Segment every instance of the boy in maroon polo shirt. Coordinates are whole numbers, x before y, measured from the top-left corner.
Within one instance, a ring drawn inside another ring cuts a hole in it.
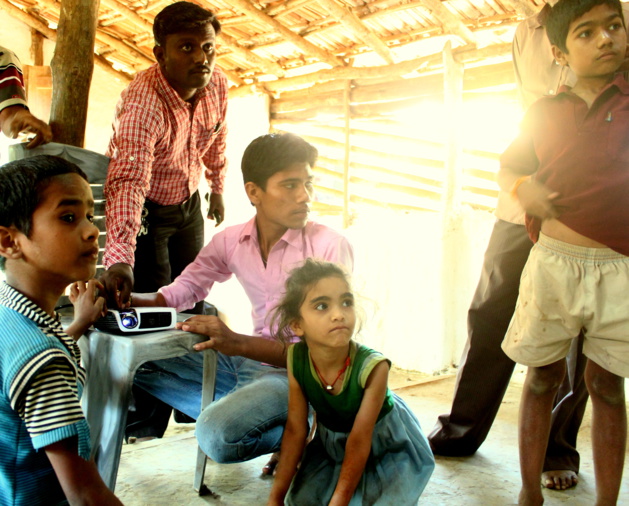
[[[593,407],[592,436],[598,505],[616,504],[623,471],[627,429],[623,379],[629,375],[629,206],[629,85],[617,72],[625,57],[627,38],[620,1],[616,0],[560,0],[552,9],[546,28],[557,63],[570,66],[577,78],[574,88],[562,87],[557,95],[543,98],[534,104],[526,115],[520,135],[502,155],[499,185],[517,197],[527,213],[527,229],[535,243],[523,273],[516,311],[502,346],[511,359],[529,367],[522,395],[519,430],[522,483],[518,504],[530,505],[543,503],[540,479],[548,437],[553,400],[565,371],[565,357],[573,340],[582,330],[585,336],[584,354],[589,358],[585,376]]]

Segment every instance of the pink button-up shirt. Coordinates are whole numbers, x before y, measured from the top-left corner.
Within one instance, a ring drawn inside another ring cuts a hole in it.
[[[312,222],[308,222],[303,230],[288,230],[269,252],[266,268],[262,260],[254,217],[249,222],[227,228],[215,235],[209,243],[201,251],[193,262],[169,285],[160,289],[169,307],[175,307],[179,311],[191,308],[197,302],[205,299],[215,282],[224,282],[234,274],[243,287],[252,305],[252,317],[255,335],[270,338],[268,315],[275,308],[284,292],[284,285],[290,271],[301,264],[305,259],[310,257],[341,264],[351,273],[353,266],[353,249],[346,238],[329,227]]]

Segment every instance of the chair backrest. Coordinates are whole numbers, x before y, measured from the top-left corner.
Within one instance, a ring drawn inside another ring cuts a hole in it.
[[[94,222],[100,230],[99,243],[100,252],[98,262],[97,276],[103,271],[102,258],[104,251],[106,230],[105,215],[104,185],[110,159],[103,155],[83,148],[57,143],[44,144],[32,149],[26,149],[26,143],[9,145],[9,161],[17,160],[39,155],[52,155],[61,157],[78,165],[87,175],[95,200],[95,215]]]

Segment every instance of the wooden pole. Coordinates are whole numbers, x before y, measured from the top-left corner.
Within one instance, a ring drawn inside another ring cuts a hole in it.
[[[446,162],[447,178],[444,196],[445,200],[444,212],[448,216],[458,213],[460,208],[462,185],[462,171],[460,159],[461,149],[461,126],[460,115],[463,104],[463,78],[464,66],[454,59],[450,42],[448,42],[443,50],[444,68],[444,116],[448,121],[445,158]]]
[[[344,94],[344,149],[343,172],[343,227],[348,228],[350,224],[350,190],[349,186],[350,182],[350,161],[351,147],[350,143],[351,129],[351,80],[347,80],[345,85]]]
[[[99,0],[62,0],[57,35],[57,42],[51,65],[53,77],[53,90],[50,122],[56,142],[83,147],[87,117],[89,92],[94,64],[94,46]]]
[[[445,141],[446,181],[443,200],[442,265],[442,311],[444,335],[443,348],[443,361],[447,363],[455,360],[457,336],[465,330],[458,328],[456,314],[464,314],[465,308],[461,306],[457,293],[461,260],[460,239],[462,226],[461,206],[463,173],[461,163],[461,119],[464,65],[455,59],[449,40],[443,49],[444,81],[444,117],[447,121],[447,133]]]
[[[30,28],[31,36],[31,56],[33,61],[33,65],[38,66],[44,66],[43,47],[43,35],[35,29]]]

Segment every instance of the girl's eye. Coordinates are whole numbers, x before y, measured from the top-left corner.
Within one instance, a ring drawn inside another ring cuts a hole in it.
[[[71,223],[75,221],[75,217],[74,214],[66,214],[61,216],[61,220],[62,220],[68,223]]]
[[[581,38],[585,38],[589,37],[591,33],[590,30],[584,30],[584,31],[579,33],[578,37]]]
[[[326,303],[320,303],[315,306],[315,310],[320,311],[327,309],[327,307],[328,307]]]
[[[616,31],[622,28],[622,25],[619,23],[613,23],[609,28],[610,30],[615,31]]]
[[[355,304],[354,303],[353,299],[347,299],[343,301],[343,306],[346,307],[351,307]]]
[[[94,223],[94,216],[90,214],[89,213],[86,217],[87,219],[90,223]]]

